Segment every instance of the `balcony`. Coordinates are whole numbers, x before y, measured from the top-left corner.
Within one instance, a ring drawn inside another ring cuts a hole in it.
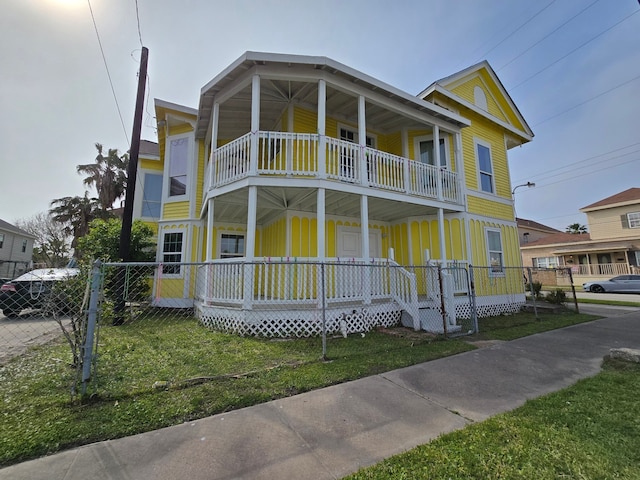
[[[221,187],[250,176],[259,176],[320,179],[363,186],[380,191],[391,191],[426,199],[432,199],[460,206],[464,204],[459,174],[448,170],[425,164],[375,149],[358,145],[350,142],[316,134],[259,131],[255,140],[250,132],[213,151],[205,173],[205,196],[210,189]],[[252,144],[257,150],[252,166]]]

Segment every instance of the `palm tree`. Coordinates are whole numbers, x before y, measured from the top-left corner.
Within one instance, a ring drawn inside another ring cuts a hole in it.
[[[124,154],[120,156],[117,149],[109,149],[106,157],[103,153],[103,147],[100,143],[96,143],[95,146],[98,152],[94,163],[77,166],[77,173],[86,175],[83,183],[88,186],[95,186],[97,193],[100,207],[105,213],[112,208],[115,201],[123,196],[125,192],[127,180],[127,174],[128,154]]]
[[[74,257],[79,259],[80,253],[77,247],[79,239],[88,233],[89,229],[89,225],[93,219],[103,217],[104,213],[97,199],[88,197],[88,192],[85,192],[84,197],[77,196],[73,197],[65,197],[53,200],[49,211],[53,220],[64,225],[64,229],[66,233],[73,236],[71,246],[74,250]]]
[[[566,233],[577,234],[587,233],[587,227],[584,225],[578,223],[574,223],[569,225],[568,225],[566,229]]]

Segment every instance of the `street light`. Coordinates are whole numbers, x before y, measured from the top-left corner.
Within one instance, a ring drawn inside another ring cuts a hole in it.
[[[526,186],[526,187],[531,188],[536,186],[537,185],[533,182],[528,181],[527,183],[518,185],[513,188],[512,193],[512,197],[518,188]]]

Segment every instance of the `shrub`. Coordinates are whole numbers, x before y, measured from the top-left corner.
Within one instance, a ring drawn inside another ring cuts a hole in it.
[[[533,286],[533,293],[536,299],[541,299],[542,297],[542,292],[541,294],[542,287],[542,283],[535,281],[534,282],[526,284],[526,291],[528,294],[531,293]]]
[[[548,293],[545,298],[546,301],[553,304],[559,304],[557,305],[563,304],[567,301],[567,297],[565,292],[560,289],[556,289]]]

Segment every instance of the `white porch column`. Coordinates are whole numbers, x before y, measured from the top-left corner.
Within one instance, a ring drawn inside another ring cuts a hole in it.
[[[439,128],[436,124],[433,127],[433,134],[434,156],[435,164],[437,167],[437,196],[438,200],[443,201],[443,193],[442,182],[443,178],[442,173],[442,167],[440,155],[440,141]]]
[[[288,175],[293,173],[293,139],[288,139],[286,143],[286,169]],[[294,110],[293,106],[290,102],[287,109],[287,133],[294,133]]]
[[[404,191],[408,193],[411,189],[411,184],[409,158],[409,146],[408,131],[406,127],[402,127],[401,132],[402,154],[404,159],[403,166],[403,183]]]
[[[368,214],[368,197],[365,195],[361,195],[361,238],[362,258],[365,259],[365,263],[363,275],[363,304],[371,304],[371,268],[369,262],[367,261],[370,257],[369,240],[369,229],[368,225],[369,221]]]
[[[317,160],[318,161],[317,170],[319,178],[326,178],[326,100],[326,82],[324,79],[320,79],[318,83],[318,126],[317,124],[319,138]]]
[[[211,121],[212,125],[211,150],[210,159],[210,167],[209,174],[210,172],[209,185],[211,189],[214,185],[216,165],[216,154],[218,137],[219,127],[219,111],[220,105],[218,102],[214,102],[212,113],[212,117]]]
[[[248,202],[247,225],[247,229],[245,247],[245,262],[252,262],[255,257],[255,237],[257,210],[257,186],[250,186],[248,192]],[[255,266],[247,263],[244,267],[243,307],[243,309],[249,310],[252,309],[253,297],[253,291]]]
[[[326,256],[325,237],[325,215],[326,217],[325,208],[325,188],[319,188],[317,192],[317,256],[320,261],[324,261]]]
[[[459,200],[466,206],[466,181],[464,160],[462,142],[462,136],[460,132],[456,132],[454,135],[454,145],[455,165],[455,169],[459,179]]]
[[[212,260],[214,255],[213,248],[213,239],[214,217],[214,199],[210,198],[208,201],[207,224],[207,234],[206,257],[206,261],[208,262]]]
[[[446,255],[446,239],[444,227],[444,213],[442,208],[438,208],[438,228],[440,247],[440,258],[444,267],[447,258]]]
[[[257,175],[258,163],[258,134],[260,126],[259,122],[260,112],[260,76],[255,74],[252,78],[252,90],[251,113],[251,142],[249,174],[252,175]]]
[[[365,97],[361,95],[358,98],[358,132],[359,154],[360,176],[362,186],[368,186],[368,169],[365,155],[366,141],[366,120]]]

